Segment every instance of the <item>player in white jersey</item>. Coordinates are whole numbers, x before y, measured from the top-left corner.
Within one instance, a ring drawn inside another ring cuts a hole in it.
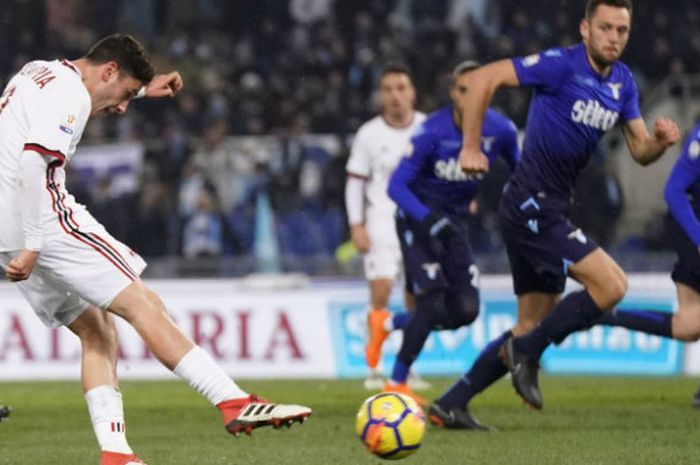
[[[170,319],[160,298],[143,284],[139,277],[146,264],[139,256],[114,238],[65,190],[65,167],[75,151],[89,116],[125,113],[132,98],[174,96],[183,86],[178,72],[156,75],[143,46],[130,36],[116,33],[95,44],[85,56],[77,60],[35,61],[27,64],[11,79],[0,98],[0,213],[4,219],[0,224],[0,259],[9,280],[18,283],[19,290],[40,318],[49,326],[65,325],[80,338],[82,349],[81,379],[94,430],[102,450],[101,465],[128,465],[145,463],[133,453],[126,440],[122,402],[116,373],[117,337],[113,314],[120,316],[133,326],[159,361],[187,382],[221,411],[227,431],[235,435],[266,425],[278,426],[304,420],[311,413],[307,407],[273,404],[243,392],[206,353],[195,345]]]
[[[400,246],[396,233],[394,217],[397,205],[386,195],[389,177],[406,151],[413,132],[425,119],[425,115],[414,109],[416,94],[408,69],[400,65],[388,65],[383,69],[379,82],[380,114],[363,124],[357,132],[346,168],[347,179],[345,196],[352,241],[357,250],[363,255],[365,277],[368,281],[370,293],[370,310],[368,314],[369,340],[366,349],[366,359],[369,369],[369,374],[365,381],[365,387],[369,390],[381,389],[384,383],[378,368],[383,343],[390,331],[402,327],[408,315],[402,314],[391,317],[387,305],[395,280],[401,276],[402,263]],[[407,310],[412,308],[412,298],[407,292],[406,299]],[[414,388],[420,388],[421,380],[414,377]]]

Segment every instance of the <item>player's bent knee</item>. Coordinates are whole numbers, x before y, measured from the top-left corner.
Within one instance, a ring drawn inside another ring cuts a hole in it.
[[[475,321],[479,313],[479,295],[463,293],[449,295],[447,298],[448,317],[449,319],[448,328],[454,329],[471,324]]]

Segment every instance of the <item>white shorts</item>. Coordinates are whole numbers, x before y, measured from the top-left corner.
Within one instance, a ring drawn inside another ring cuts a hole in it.
[[[107,308],[118,294],[138,278],[146,266],[146,262],[137,254],[107,233],[102,226],[98,225],[86,231],[74,232],[48,242],[43,245],[33,272],[27,280],[17,283],[21,293],[31,306],[37,315],[47,326],[56,327],[72,323],[90,305],[103,309]],[[1,252],[0,261],[5,265],[19,252]]]
[[[397,236],[396,229],[393,217],[389,217],[381,221],[375,220],[367,222],[366,227],[370,242],[370,249],[364,257],[364,269],[366,280],[385,279],[398,280],[402,275],[402,258],[400,246]]]

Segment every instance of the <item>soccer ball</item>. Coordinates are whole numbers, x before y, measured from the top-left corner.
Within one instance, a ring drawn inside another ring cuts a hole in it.
[[[356,432],[369,451],[382,458],[391,460],[404,458],[414,453],[420,446],[425,430],[425,418],[423,412],[413,399],[405,395],[397,393],[382,393],[373,396],[364,401],[357,414],[356,423]]]

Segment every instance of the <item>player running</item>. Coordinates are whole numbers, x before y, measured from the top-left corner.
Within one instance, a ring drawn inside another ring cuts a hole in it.
[[[502,86],[526,86],[535,88],[527,122],[522,161],[505,190],[499,210],[500,222],[510,261],[518,307],[518,324],[491,343],[479,357],[471,371],[436,402],[446,411],[458,411],[476,394],[505,374],[506,369],[498,357],[500,346],[517,392],[534,408],[542,408],[542,400],[537,381],[538,359],[551,342],[561,341],[570,333],[586,327],[621,300],[627,289],[626,275],[614,260],[569,220],[570,201],[576,177],[589,158],[601,136],[619,122],[623,124],[623,133],[633,159],[641,165],[651,164],[679,139],[678,125],[666,118],[659,118],[654,122],[653,135],[649,134],[639,111],[637,87],[629,69],[618,60],[629,38],[632,10],[632,0],[589,0],[579,28],[584,42],[569,48],[557,48],[522,58],[497,61],[474,73],[464,119],[464,147],[460,156],[461,166],[467,173],[485,173],[488,169],[487,159],[480,151],[478,140],[484,112],[496,89]],[[585,288],[560,299],[567,275],[581,282]]]
[[[391,314],[387,309],[389,298],[395,281],[401,274],[401,252],[393,218],[397,207],[386,194],[389,177],[398,163],[414,131],[425,119],[425,115],[414,109],[416,94],[408,68],[400,65],[390,64],[383,69],[379,82],[379,94],[381,114],[364,123],[357,132],[347,165],[347,179],[345,196],[352,241],[356,249],[363,255],[364,271],[370,289],[370,309],[368,314],[369,339],[366,349],[366,360],[370,373],[363,383],[367,390],[381,389],[384,383],[379,367],[382,346],[390,331],[402,328],[409,317],[409,313]],[[413,305],[412,296],[406,291],[405,302],[407,310],[412,310]],[[425,382],[411,376],[412,387],[427,387]]]
[[[52,327],[65,325],[80,338],[82,349],[82,384],[94,430],[102,452],[101,465],[144,464],[133,452],[126,439],[122,399],[117,380],[117,333],[112,313],[122,317],[136,329],[157,359],[206,398],[221,411],[227,431],[235,435],[266,425],[278,426],[305,419],[312,411],[302,406],[274,404],[242,391],[204,350],[195,345],[171,320],[161,299],[143,284],[139,277],[146,264],[141,257],[115,239],[65,190],[65,167],[74,153],[89,117],[124,113],[133,98],[143,96],[151,98],[173,96],[184,86],[178,72],[156,75],[144,47],[129,35],[115,34],[96,43],[85,56],[77,60],[33,61],[25,65],[10,81],[0,99],[0,211],[5,219],[0,225],[0,258],[9,280],[16,282],[21,293],[44,323]]]
[[[469,203],[475,196],[481,181],[475,176],[468,176],[460,169],[458,157],[462,146],[461,128],[465,98],[470,92],[468,76],[478,65],[473,62],[464,62],[455,69],[450,93],[453,104],[429,116],[413,136],[409,150],[390,179],[389,195],[398,205],[396,220],[406,273],[416,303],[414,315],[405,326],[402,344],[390,378],[383,390],[390,392],[395,391],[413,396],[420,403],[425,405],[425,400],[414,394],[406,383],[409,368],[418,356],[430,332],[437,329],[455,329],[472,323],[479,313],[478,269],[474,263],[469,243],[467,222]],[[517,140],[517,129],[509,119],[490,109],[486,111],[484,128],[479,140],[489,164],[501,156],[514,169],[520,156]]]

